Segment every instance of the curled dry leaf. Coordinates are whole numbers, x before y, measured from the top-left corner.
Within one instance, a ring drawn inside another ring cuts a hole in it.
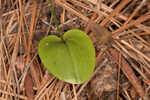
[[[28,100],[33,100],[34,97],[33,86],[32,80],[30,75],[28,74],[25,79],[25,83],[24,84],[27,97],[28,95]]]
[[[105,28],[94,22],[95,21],[90,20],[89,22],[91,27],[92,33],[93,31],[94,36],[98,42],[98,44],[107,44],[111,42],[112,40],[112,33]]]

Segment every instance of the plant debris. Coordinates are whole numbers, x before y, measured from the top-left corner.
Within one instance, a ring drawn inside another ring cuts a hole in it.
[[[61,98],[68,100],[76,100],[74,99],[83,100],[149,100],[150,96],[150,22],[150,0],[54,0],[53,4],[60,29],[64,33],[70,29],[81,29],[87,33],[95,45],[96,51],[96,67],[91,79],[84,83],[79,85],[74,85],[66,83],[59,80],[49,73],[47,71],[41,62],[37,53],[39,40],[48,35],[58,35],[49,8],[48,3],[44,0],[0,0],[0,71],[0,99],[3,100],[52,100],[58,100]],[[99,42],[103,42],[103,37],[107,37],[105,43],[112,45],[108,47],[98,43]],[[89,21],[95,22],[92,24],[93,28],[91,29]]]

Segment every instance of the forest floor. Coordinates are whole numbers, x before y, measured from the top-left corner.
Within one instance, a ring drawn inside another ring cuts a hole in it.
[[[150,29],[150,0],[53,0],[52,6],[54,7],[55,13],[59,23],[59,27],[63,33],[71,29],[80,29],[89,35],[96,49],[96,63],[95,70],[90,79],[82,84],[74,85],[62,81],[56,78],[50,73],[47,70],[42,63],[37,52],[38,48],[38,44],[41,39],[48,35],[58,35],[50,10],[47,0],[0,0],[0,100],[150,100]],[[99,38],[105,35],[106,33],[99,35],[100,30],[92,31],[89,20],[93,21],[111,32],[112,40],[105,44],[99,44]]]

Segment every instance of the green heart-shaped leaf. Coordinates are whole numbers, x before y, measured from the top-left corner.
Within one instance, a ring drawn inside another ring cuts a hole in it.
[[[63,40],[65,41],[62,41],[62,39],[54,35],[51,35],[44,38],[40,41],[39,46],[38,52],[41,59],[43,63],[48,70],[50,72],[54,75],[61,80],[65,81],[70,83],[77,84],[81,83],[89,79],[94,69],[95,63],[95,50],[91,40],[90,39],[84,32],[76,29],[75,29],[67,31],[63,36]]]

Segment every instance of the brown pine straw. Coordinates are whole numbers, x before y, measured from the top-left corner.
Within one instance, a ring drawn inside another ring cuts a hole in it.
[[[46,1],[45,3],[39,0],[37,1],[33,1],[29,0],[25,2],[25,0],[10,0],[9,4],[8,3],[9,0],[0,0],[0,65],[0,100],[9,100],[18,99],[28,100],[30,96],[34,96],[30,99],[41,100],[59,100],[62,92],[65,96],[69,100],[82,97],[80,95],[83,91],[87,85],[96,74],[102,66],[106,65],[107,60],[101,61],[104,54],[106,50],[109,50],[114,58],[112,61],[116,61],[119,67],[118,70],[118,77],[117,100],[121,99],[118,94],[126,95],[127,99],[133,99],[131,95],[132,88],[134,88],[136,92],[140,97],[136,97],[139,99],[142,98],[146,100],[150,100],[147,96],[149,89],[150,81],[148,77],[150,74],[150,57],[148,53],[150,46],[150,38],[149,40],[150,30],[149,23],[150,17],[149,4],[149,0],[120,0],[101,0],[82,0],[82,2],[79,0],[53,0],[58,8],[63,8],[62,16],[61,21],[62,23],[58,26],[61,28],[68,24],[68,25],[79,20],[87,25],[87,26],[83,28],[87,34],[90,30],[90,26],[88,22],[90,20],[92,20],[108,29],[112,32],[113,41],[112,48],[106,48],[101,51],[97,52],[96,62],[96,66],[101,62],[101,63],[99,67],[96,68],[91,78],[86,82],[81,85],[74,86],[74,90],[70,88],[70,84],[63,82],[57,79],[53,76],[46,72],[37,55],[37,48],[35,47],[34,38],[38,30],[42,35],[43,33],[47,34],[56,29],[50,22],[54,22],[50,19],[46,20],[47,15],[42,15],[42,11],[44,7],[48,8]],[[128,80],[123,85],[119,84],[120,69],[121,69]],[[24,59],[22,63],[20,60],[20,66],[16,61],[21,57]],[[26,84],[30,83],[31,88],[27,89],[24,85],[24,82]],[[40,29],[45,25],[49,27],[45,32],[45,29]],[[94,36],[90,33],[91,40],[95,41]],[[127,89],[125,88],[121,89],[126,83],[128,84]],[[131,59],[132,58],[140,65],[136,65]],[[24,80],[28,75],[30,82]],[[73,18],[66,16],[73,13]],[[140,75],[138,76],[135,75],[135,72],[133,69]],[[36,91],[30,94],[29,91]],[[23,68],[22,72],[20,72],[21,67]],[[110,5],[104,4],[109,2]],[[21,53],[22,47],[24,51]],[[129,87],[131,82],[131,90]],[[142,80],[143,84],[140,83]],[[100,5],[97,3],[101,3]],[[143,9],[145,12],[143,13]]]

